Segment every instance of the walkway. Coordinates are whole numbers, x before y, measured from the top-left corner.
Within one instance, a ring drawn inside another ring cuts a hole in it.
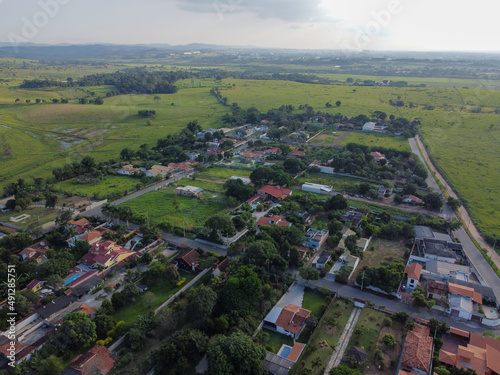
[[[324,374],[328,375],[331,369],[339,365],[341,361],[353,332],[359,318],[362,309],[355,307],[352,312],[347,323],[337,344],[333,352],[329,362],[326,367]]]

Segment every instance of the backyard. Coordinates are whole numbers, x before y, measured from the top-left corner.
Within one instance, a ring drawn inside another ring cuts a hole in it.
[[[20,227],[24,229],[29,229],[38,226],[42,225],[55,220],[59,214],[59,210],[47,208],[28,208],[18,213],[12,212],[8,212],[0,214],[0,221],[14,225]],[[22,215],[29,215],[29,217],[23,220],[16,222],[11,222],[8,220],[12,217],[18,217]]]
[[[345,326],[353,309],[353,304],[340,299],[335,299],[329,306],[307,343],[306,348],[290,372],[291,375],[301,373],[301,369],[308,369],[311,375],[318,375],[323,374],[324,369],[331,357],[334,349],[338,342]],[[302,335],[298,338],[298,342],[302,342]]]
[[[165,301],[172,295],[182,288],[196,276],[197,274],[185,272],[181,270],[179,272],[181,278],[186,278],[186,280],[181,286],[173,286],[169,281],[163,281],[153,286],[148,288],[147,292],[143,293],[136,297],[135,301],[130,302],[124,307],[115,311],[112,315],[116,322],[123,320],[127,324],[132,324],[140,316],[154,310],[158,306]],[[144,302],[144,295],[149,292],[153,293],[154,297],[149,305]]]
[[[347,350],[354,346],[360,348],[364,348],[368,356],[366,362],[359,369],[366,374],[394,374],[396,365],[402,348],[403,336],[403,328],[402,323],[393,321],[388,314],[365,307],[362,311],[348,345]],[[394,335],[397,344],[391,348],[382,343],[382,337],[388,333]],[[377,348],[382,352],[383,360],[374,360],[374,355]]]

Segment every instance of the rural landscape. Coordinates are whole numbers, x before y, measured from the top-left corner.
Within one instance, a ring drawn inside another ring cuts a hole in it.
[[[4,43],[0,37],[0,270],[0,374],[45,375],[147,374],[408,375],[500,375],[500,157],[500,55],[493,52],[271,48],[209,44],[72,44]],[[213,3],[222,24],[246,5]]]

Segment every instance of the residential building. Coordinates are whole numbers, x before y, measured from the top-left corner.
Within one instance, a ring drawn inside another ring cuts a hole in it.
[[[289,227],[293,224],[287,221],[286,222],[286,217],[282,215],[274,215],[270,216],[264,216],[258,219],[257,222],[257,226],[268,225],[275,225],[280,226]]]
[[[203,189],[201,188],[188,185],[184,187],[180,186],[175,189],[175,193],[178,195],[186,196],[191,197],[198,197],[202,195]]]
[[[128,164],[123,166],[116,172],[121,175],[125,175],[130,176],[140,171],[140,169],[135,167],[131,164]]]
[[[264,321],[263,327],[272,330],[276,331],[285,335],[290,336],[295,339],[298,338],[305,324],[311,313],[311,311],[295,305],[290,304],[282,308],[275,306],[266,317]]]
[[[324,278],[331,281],[336,281],[336,276],[341,270],[345,268],[350,267],[350,273],[346,279],[349,279],[359,263],[360,259],[358,257],[351,255],[348,250],[343,254],[341,255],[330,270]]]
[[[334,193],[332,186],[323,185],[312,183],[307,182],[302,184],[301,190],[304,191],[320,194],[331,195]]]
[[[216,277],[220,276],[221,273],[225,272],[229,265],[229,261],[227,257],[226,259],[225,259],[217,265],[214,266],[212,273],[212,277]]]
[[[313,260],[312,265],[314,267],[318,269],[324,269],[328,261],[330,261],[331,257],[331,254],[327,252],[324,251],[320,254]]]
[[[451,280],[457,279],[459,280],[468,281],[471,277],[471,271],[469,266],[453,263],[439,261],[435,260],[425,262],[425,270],[423,271],[427,278],[443,278]]]
[[[329,231],[325,229],[326,230],[320,230],[312,228],[309,228],[306,233],[305,241],[304,242],[304,246],[306,246],[312,249],[316,250],[320,250],[327,239],[329,235]]]
[[[430,370],[432,356],[433,340],[429,335],[430,331],[429,327],[418,324],[417,323],[413,329],[407,333],[407,334],[401,358],[401,370],[409,372],[419,375],[428,375]]]
[[[297,149],[293,151],[290,153],[290,157],[291,156],[298,158],[302,158],[306,153],[306,152],[302,150]]]
[[[287,197],[292,195],[292,190],[284,188],[278,185],[274,186],[269,185],[265,185],[257,191],[258,195],[260,195],[265,198],[272,201],[276,201],[280,199],[284,199]]]
[[[365,362],[368,357],[368,356],[364,348],[361,348],[354,346],[348,350],[347,355],[349,357],[353,356],[355,360],[358,365],[360,365]]]
[[[314,160],[308,167],[308,169],[314,168],[318,168],[320,173],[330,174],[334,174],[334,170],[335,170],[333,167],[327,166],[322,165],[321,161],[318,160]]]
[[[78,355],[67,368],[63,371],[61,375],[95,375],[93,374],[106,375],[114,368],[115,361],[111,357],[112,352],[104,346],[96,345],[86,353]]]
[[[360,223],[363,218],[363,213],[352,210],[351,210],[344,214],[340,220],[342,222],[347,226],[350,227],[355,227],[359,226]]]
[[[385,155],[377,151],[373,152],[370,152],[370,154],[373,158],[374,161],[378,163],[379,162],[386,159]]]
[[[43,240],[27,247],[21,251],[18,255],[23,261],[27,262],[31,259],[35,259],[36,263],[40,264],[47,260],[46,253],[50,246],[49,241]]]
[[[68,221],[67,225],[70,226],[71,226],[75,229],[76,233],[81,234],[87,231],[87,227],[92,224],[85,218],[81,218],[81,219],[74,221],[76,220],[72,220]]]
[[[373,131],[376,125],[376,123],[372,122],[366,122],[363,126],[362,130],[365,131]]]
[[[500,374],[500,341],[487,337],[450,327],[450,335],[442,335],[443,345],[439,353],[439,360],[441,364],[447,367],[453,367],[473,370],[479,375],[489,375]]]
[[[451,263],[461,262],[465,262],[466,258],[461,244],[444,240],[433,239],[429,238],[416,238],[413,247],[410,257],[410,261],[423,263],[434,260]]]
[[[149,177],[156,177],[161,176],[159,177],[165,178],[165,177],[173,172],[173,168],[167,166],[157,165],[153,165],[150,169],[146,171],[146,176]]]
[[[37,292],[42,289],[43,285],[44,285],[45,281],[40,280],[36,279],[33,279],[26,287],[26,289],[30,289],[35,292]]]
[[[82,262],[87,265],[94,268],[102,267],[103,268],[107,268],[126,259],[131,256],[135,254],[133,251],[124,248],[114,242],[110,241],[107,241],[103,243],[97,243],[92,246],[87,254],[81,258]]]
[[[243,184],[247,185],[251,183],[251,182],[250,178],[246,177],[238,176],[234,176],[230,177],[230,180],[238,180],[238,179],[242,181],[243,183]]]
[[[413,290],[417,288],[420,284],[420,278],[422,270],[422,266],[418,263],[412,263],[405,268],[405,272],[407,275],[407,281],[406,288],[409,290]]]
[[[200,255],[196,250],[192,249],[187,249],[177,256],[174,259],[171,263],[175,265],[178,268],[190,271],[194,271],[198,268],[199,264],[199,259]]]
[[[413,195],[404,195],[403,198],[402,202],[405,203],[412,205],[418,205],[423,204],[423,200]]]

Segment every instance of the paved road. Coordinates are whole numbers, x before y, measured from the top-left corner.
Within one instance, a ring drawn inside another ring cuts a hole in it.
[[[450,325],[460,329],[481,333],[485,330],[493,331],[497,336],[500,335],[500,327],[495,328],[491,327],[487,327],[479,323],[464,320],[451,318],[449,314],[434,310],[429,310],[422,308],[418,308],[402,303],[397,299],[389,299],[360,289],[355,287],[338,283],[324,279],[306,281],[299,277],[299,282],[303,283],[307,286],[315,286],[319,288],[326,286],[330,290],[337,293],[341,296],[351,299],[355,298],[372,301],[377,306],[385,306],[386,310],[394,312],[404,311],[414,318],[419,318],[426,319],[435,318],[441,321],[445,321]]]
[[[459,240],[462,243],[465,253],[472,263],[485,283],[492,288],[498,300],[500,300],[500,280],[489,264],[488,264],[479,250],[472,241],[465,229],[462,227],[453,232],[453,236]],[[412,152],[416,154],[423,163],[429,174],[426,181],[430,188],[435,191],[442,192],[428,167],[418,147],[414,138],[410,138],[409,141]],[[455,213],[446,202],[443,207],[443,213],[450,218],[457,218]],[[497,265],[500,266],[500,259],[496,253],[492,254],[490,252],[490,255]],[[430,163],[429,158],[426,162]]]

